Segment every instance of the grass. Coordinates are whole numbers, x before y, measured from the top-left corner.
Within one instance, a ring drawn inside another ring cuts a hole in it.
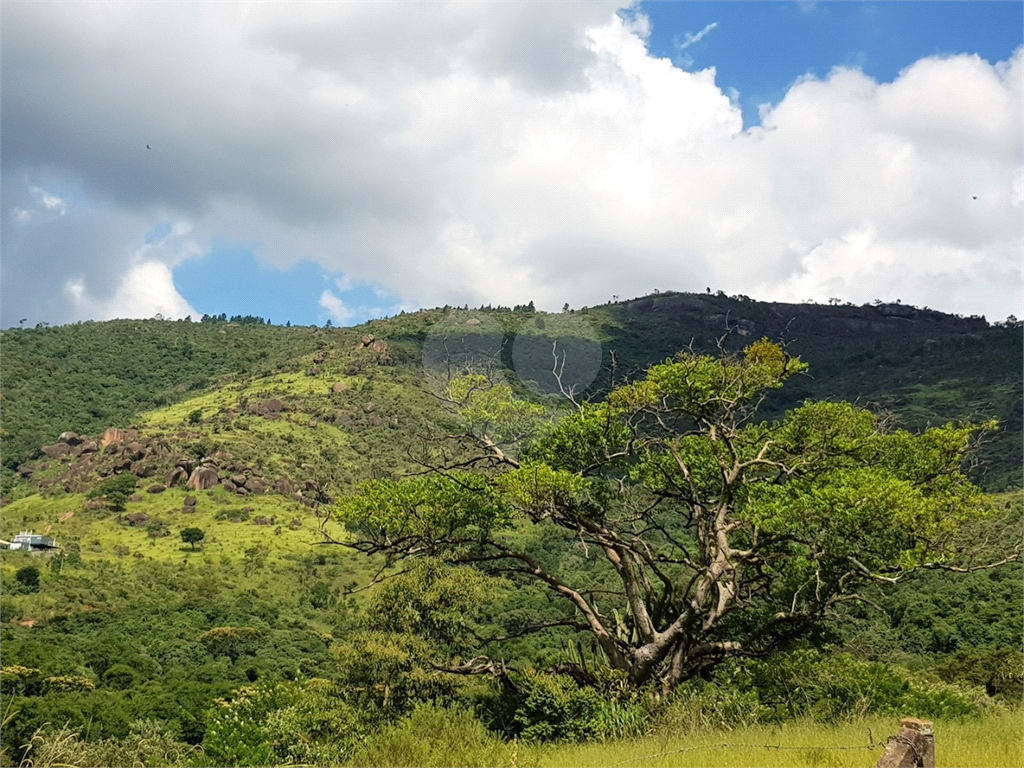
[[[2,525],[4,537],[28,529],[54,537],[59,545],[73,540],[79,543],[83,560],[110,559],[120,546],[128,549],[127,559],[140,556],[150,560],[179,562],[191,558],[202,560],[241,559],[246,549],[260,543],[269,547],[269,561],[284,561],[288,555],[309,554],[313,546],[322,540],[318,532],[318,521],[311,511],[297,502],[278,495],[252,495],[241,499],[219,488],[197,493],[171,488],[159,494],[142,494],[142,501],[128,502],[124,514],[145,513],[151,520],[163,520],[171,534],[152,539],[143,527],[136,528],[118,521],[118,514],[104,510],[83,511],[85,495],[65,494],[53,497],[33,496],[13,502],[4,508]],[[198,527],[206,533],[206,538],[194,551],[180,540],[179,531],[186,527]],[[198,499],[194,514],[182,513],[184,498],[192,493]],[[254,525],[253,520],[259,516],[277,519],[273,525]],[[341,525],[329,525],[329,532],[335,537],[345,537]],[[248,521],[232,522],[234,512],[240,514],[248,509]],[[288,523],[295,518],[301,525],[293,530]]]
[[[651,768],[694,766],[783,768],[797,766],[873,766],[882,752],[881,748],[865,749],[870,742],[883,742],[899,730],[899,722],[894,717],[870,717],[832,726],[806,722],[787,723],[781,726],[755,726],[726,731],[685,734],[659,733],[639,739],[600,743],[543,746],[521,745],[518,751],[518,766],[621,766],[647,766]],[[936,765],[968,768],[976,766],[1024,766],[1024,723],[1019,709],[976,719],[936,723]]]

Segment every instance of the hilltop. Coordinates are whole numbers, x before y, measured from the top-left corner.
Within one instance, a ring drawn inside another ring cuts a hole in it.
[[[174,462],[222,450],[262,469],[293,486],[325,461],[343,484],[403,469],[409,462],[399,449],[445,423],[446,414],[429,395],[428,379],[444,355],[483,358],[516,373],[522,394],[555,405],[558,383],[551,374],[555,353],[563,362],[563,385],[576,385],[578,396],[599,398],[612,382],[619,383],[686,347],[713,353],[720,344],[732,352],[760,337],[785,341],[789,353],[809,362],[810,371],[767,399],[761,413],[772,419],[807,399],[848,400],[891,412],[902,426],[913,429],[960,419],[999,419],[1002,428],[981,451],[976,479],[992,491],[1020,485],[1023,354],[1020,327],[895,304],[866,306],[767,303],[723,295],[663,293],[554,315],[532,311],[532,307],[428,310],[373,321],[354,328],[281,327],[252,322],[125,320],[3,332],[0,364],[4,496],[9,499],[30,491],[23,479],[31,475],[36,488],[82,491],[97,474],[67,451],[56,457],[59,436],[67,431],[99,438],[107,428],[135,429],[159,444],[163,459],[145,467],[148,476],[170,472]],[[60,463],[75,465],[70,471],[56,471]]]

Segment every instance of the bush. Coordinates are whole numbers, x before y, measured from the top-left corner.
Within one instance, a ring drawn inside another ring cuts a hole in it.
[[[717,671],[712,681],[693,681],[678,688],[659,717],[660,727],[687,730],[736,727],[764,723],[775,723],[802,717],[824,722],[833,722],[867,714],[909,715],[932,719],[960,717],[979,714],[984,704],[978,693],[937,681],[930,681],[897,666],[858,660],[846,654],[827,656],[815,651],[797,651],[774,657],[770,660],[737,660],[726,663]]]
[[[202,755],[201,750],[177,740],[160,724],[152,721],[137,720],[130,724],[128,735],[122,739],[110,738],[91,743],[83,740],[78,731],[66,727],[53,731],[38,731],[32,737],[23,759],[25,764],[41,766],[59,765],[86,766],[162,766],[169,765],[184,766],[197,764]]]
[[[362,712],[342,699],[330,681],[316,679],[304,682],[240,688],[230,700],[217,700],[214,707],[207,712],[203,747],[217,766],[259,766],[297,763],[339,765],[347,759],[365,736],[367,722]]]
[[[370,766],[467,766],[512,764],[511,755],[515,747],[504,742],[492,734],[467,710],[460,708],[445,708],[432,704],[421,704],[414,709],[410,715],[368,740],[352,759],[352,764]]]
[[[139,682],[140,674],[134,669],[124,664],[114,664],[105,671],[102,677],[104,684],[111,688],[120,689],[125,689],[130,688]]]
[[[40,572],[38,568],[34,566],[26,566],[18,570],[15,574],[15,578],[26,592],[33,592],[38,591],[40,582]]]
[[[510,737],[519,737],[532,741],[545,741],[621,738],[640,735],[648,729],[650,717],[642,695],[626,688],[603,685],[596,687],[581,686],[571,677],[559,674],[553,675],[530,672],[515,680],[518,691],[496,690],[482,700],[481,709],[485,721],[489,727]]]

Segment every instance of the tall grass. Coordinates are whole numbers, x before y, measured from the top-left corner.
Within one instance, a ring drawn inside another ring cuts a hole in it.
[[[884,742],[899,729],[899,718],[878,716],[857,719],[837,725],[824,725],[808,721],[799,721],[778,726],[752,726],[687,734],[662,731],[640,739],[598,743],[520,747],[518,765],[561,766],[648,767],[652,768],[694,766],[710,767],[755,766],[766,768],[781,768],[797,766],[827,766],[831,768],[850,766],[874,766],[883,748],[866,749],[870,742]],[[1024,723],[1020,709],[969,719],[936,722],[936,766],[1024,766]]]

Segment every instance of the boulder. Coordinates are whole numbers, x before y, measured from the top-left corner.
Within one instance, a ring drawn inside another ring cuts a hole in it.
[[[265,401],[263,404],[263,410],[269,413],[281,413],[284,409],[284,403],[280,400],[275,398]]]
[[[104,505],[103,502],[98,499],[92,499],[85,502],[83,506],[83,510],[89,511],[103,509]]]
[[[347,385],[343,382],[337,382],[332,385],[331,390],[332,394],[339,394],[343,392],[347,389]]]
[[[41,449],[44,454],[51,458],[57,458],[69,453],[71,452],[71,447],[65,443],[58,443],[53,445],[45,446]]]
[[[260,494],[264,493],[265,488],[262,482],[254,478],[249,478],[244,484],[244,488],[251,493]]]
[[[139,432],[137,428],[133,427],[124,432],[124,442],[134,442],[138,441],[139,436]]]
[[[309,377],[316,377],[319,373],[319,369],[314,366],[307,369],[305,373]]]
[[[161,484],[157,484],[152,486],[147,489],[147,493],[154,494],[162,493],[166,490],[165,486]]]
[[[144,513],[133,513],[124,516],[123,520],[133,527],[141,527],[149,520],[148,516]]]
[[[229,480],[224,480],[221,484],[226,491],[230,493],[235,491],[238,487],[233,481]]]
[[[196,497],[190,495],[185,497],[182,504],[186,507],[194,507],[197,505],[197,501]]]
[[[169,487],[173,487],[187,482],[189,475],[187,471],[182,467],[178,466],[165,474],[164,481],[165,486]]]
[[[361,346],[366,347],[370,346],[375,340],[374,336],[370,334],[366,334],[361,339]]]
[[[97,452],[99,450],[99,446],[97,442],[93,440],[88,440],[82,444],[81,451],[82,455],[89,454]]]
[[[245,485],[247,479],[244,474],[238,473],[240,474],[233,474],[230,478],[231,482],[237,486]]]
[[[368,414],[373,412],[376,408],[376,405],[372,402],[368,402],[363,407],[363,411]]]
[[[129,457],[120,457],[112,466],[113,472],[122,472],[128,470],[132,464],[132,459]]]
[[[27,478],[31,476],[34,472],[32,468],[25,465],[22,465],[17,468],[18,473],[23,477]]]
[[[271,519],[264,516],[256,516],[252,521],[254,525],[263,526],[267,526],[273,524],[273,522]]]
[[[276,481],[273,487],[276,493],[284,495],[289,495],[293,493],[294,489],[291,482],[286,478],[281,478]]]
[[[317,420],[313,419],[308,422],[308,426],[309,428],[313,428],[317,427],[319,422]]]
[[[190,489],[198,491],[206,490],[215,487],[219,482],[219,477],[217,471],[211,467],[207,466],[200,466],[190,475],[187,485]]]
[[[125,432],[118,428],[111,427],[104,432],[100,439],[100,445],[104,448],[116,443],[121,443],[125,441]]]
[[[319,365],[323,363],[326,358],[324,352],[319,352],[314,355],[313,360],[313,364]]]
[[[79,445],[83,442],[82,438],[72,431],[66,431],[59,436],[58,441],[66,444],[70,446],[75,446]]]

